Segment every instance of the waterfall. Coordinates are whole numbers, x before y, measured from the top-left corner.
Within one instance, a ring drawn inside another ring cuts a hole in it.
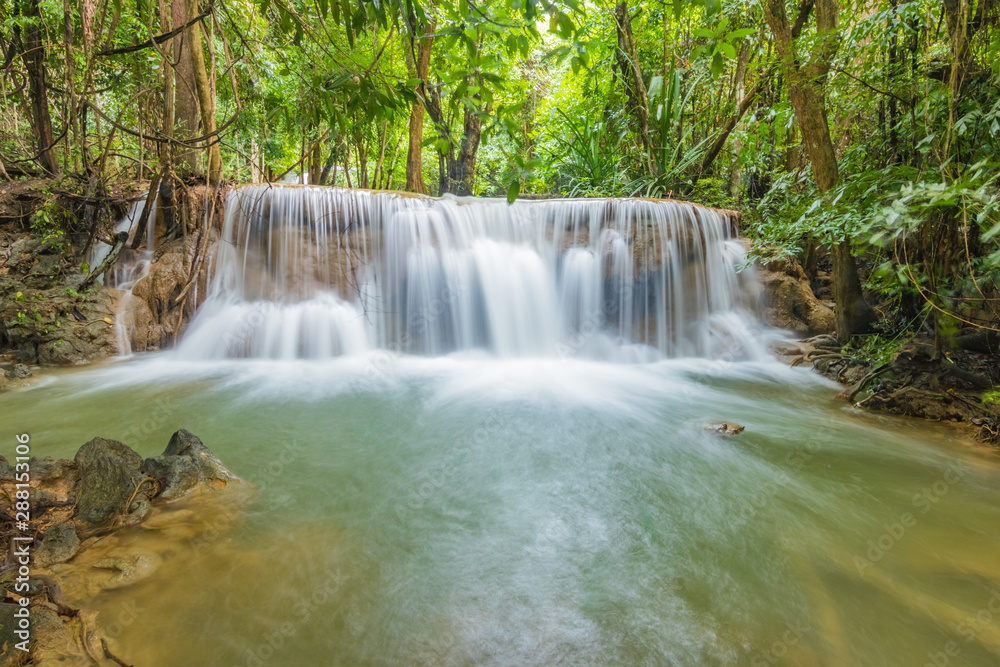
[[[133,297],[132,290],[136,283],[148,274],[153,258],[156,240],[156,201],[152,202],[145,232],[145,245],[136,250],[131,249],[137,229],[135,227],[143,213],[146,201],[146,192],[132,204],[129,211],[118,223],[115,228],[115,233],[126,232],[130,235],[125,247],[121,250],[113,265],[97,280],[109,288],[121,290],[123,295],[119,298],[115,321],[115,330],[119,355],[124,356],[131,354],[131,335],[134,324],[128,309],[129,302]],[[90,268],[96,268],[108,255],[113,247],[102,241],[96,241],[90,251],[88,261]]]
[[[382,349],[429,356],[481,349],[499,356],[566,356],[637,361],[689,356],[743,358],[760,355],[752,309],[756,285],[730,220],[719,211],[681,202],[639,199],[565,199],[507,202],[499,199],[441,198],[330,188],[248,184],[229,193],[221,238],[213,258],[208,294],[178,346],[184,358],[321,358]]]

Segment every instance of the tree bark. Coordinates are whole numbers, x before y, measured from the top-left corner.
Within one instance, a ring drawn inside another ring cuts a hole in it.
[[[413,77],[420,80],[415,89],[419,100],[412,105],[408,131],[408,146],[406,166],[406,190],[426,195],[427,190],[422,171],[422,149],[425,109],[424,102],[427,98],[427,90],[426,83],[429,72],[430,59],[432,51],[434,22],[424,27],[425,36],[410,40],[410,47],[407,51],[407,60],[412,62]]]
[[[203,134],[210,134],[216,132],[215,113],[215,103],[203,54],[200,24],[196,23],[189,28],[191,43],[192,67],[201,115]],[[217,185],[221,178],[222,166],[218,137],[212,137],[208,139],[207,153],[207,180],[210,185]],[[194,16],[198,15],[198,0],[190,0],[187,9],[189,15]]]
[[[649,156],[651,156],[651,145],[649,111],[649,104],[639,61],[638,52],[632,30],[627,0],[622,0],[616,4],[615,17],[617,40],[616,58],[620,69],[629,107],[637,122],[641,141]]]
[[[767,0],[764,9],[765,18],[773,33],[788,83],[789,97],[796,115],[818,189],[825,194],[839,183],[839,171],[828,122],[825,103],[825,86],[831,63],[839,47],[839,0],[804,0],[793,27],[789,24],[783,0]],[[834,276],[833,289],[836,308],[837,337],[839,342],[846,343],[852,334],[864,331],[874,316],[873,311],[864,299],[849,239],[845,238],[835,243],[833,249]],[[817,37],[808,65],[800,66],[797,57],[797,39],[811,10],[816,14]]]
[[[473,185],[477,155],[482,133],[482,120],[478,108],[471,105],[466,105],[463,115],[463,133],[457,157],[449,159],[448,171],[449,191],[459,195],[466,196],[473,194]],[[477,102],[481,102],[481,97],[478,93],[473,97]]]
[[[197,87],[194,76],[193,58],[194,26],[190,26],[177,37],[173,39],[173,59],[176,64],[173,68],[175,95],[174,100],[174,135],[181,140],[198,136],[198,121],[199,113]],[[198,162],[196,149],[176,146],[174,150],[175,167],[182,171],[192,174],[201,174]],[[186,0],[172,0],[172,20],[174,29],[186,25],[189,16]]]
[[[161,133],[168,138],[172,138],[174,130],[174,77],[168,47],[157,48],[161,55],[161,67],[163,75],[163,99],[161,125]],[[174,161],[174,152],[173,145],[169,142],[162,142],[158,144],[161,163],[159,173],[163,175],[172,174]],[[172,25],[170,0],[159,0],[160,29],[163,30]]]
[[[31,25],[27,27],[22,55],[28,76],[31,116],[37,141],[38,161],[44,170],[52,175],[58,174],[58,166],[53,148],[54,138],[47,94],[47,73],[45,65],[45,53],[40,24],[42,20],[39,7],[39,0],[31,0],[29,7],[29,16],[34,19]]]

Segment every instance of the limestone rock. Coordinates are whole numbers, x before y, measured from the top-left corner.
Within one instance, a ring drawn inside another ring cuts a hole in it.
[[[5,372],[8,379],[25,379],[31,377],[32,374],[26,365],[18,363],[13,365],[11,369]]]
[[[62,523],[51,527],[45,534],[39,547],[35,552],[34,559],[39,566],[44,567],[53,564],[66,562],[75,556],[80,547],[80,541],[73,526],[68,523]]]
[[[148,553],[135,553],[117,557],[109,557],[95,562],[92,567],[109,571],[112,576],[102,583],[101,587],[106,590],[111,590],[125,587],[146,579],[156,571],[162,562],[162,558],[158,554]]]
[[[708,424],[705,428],[709,431],[725,436],[741,434],[745,429],[745,427],[741,425],[729,422],[720,422],[718,423]]]
[[[183,429],[174,433],[167,447],[161,456],[146,459],[143,468],[146,474],[160,481],[163,490],[158,496],[164,499],[171,500],[184,496],[198,488],[222,488],[239,479],[195,436]]]
[[[758,272],[763,292],[763,316],[769,325],[789,330],[798,335],[807,336],[833,332],[835,328],[835,313],[815,296],[802,267],[794,260],[772,261],[760,268]]]
[[[102,359],[117,353],[117,343],[113,325],[114,311],[114,296],[99,285],[94,285],[81,295],[65,285],[42,289],[32,289],[27,285],[7,276],[0,276],[0,333],[11,347],[17,350],[17,360],[23,364],[75,365]]]
[[[148,497],[154,493],[155,485],[149,482],[141,470],[143,462],[141,456],[123,443],[102,438],[95,438],[83,446],[77,453],[75,459],[80,475],[80,489],[77,500],[77,519],[86,534],[117,526],[139,523],[149,512]]]

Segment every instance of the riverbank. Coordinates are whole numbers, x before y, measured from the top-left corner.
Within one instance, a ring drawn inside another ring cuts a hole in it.
[[[182,429],[173,434],[163,454],[145,459],[124,443],[95,437],[79,449],[72,460],[30,455],[31,437],[18,436],[18,455],[9,461],[0,456],[0,539],[11,546],[0,565],[0,629],[0,665],[126,665],[107,643],[138,619],[137,612],[124,609],[116,617],[99,620],[97,611],[76,605],[81,601],[92,600],[104,592],[132,586],[154,575],[166,559],[192,557],[202,543],[214,541],[241,520],[240,507],[250,491],[197,437]]]

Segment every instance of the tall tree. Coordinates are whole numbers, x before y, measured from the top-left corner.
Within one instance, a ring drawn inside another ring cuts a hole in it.
[[[801,0],[794,24],[788,21],[784,0],[766,0],[764,7],[765,18],[772,32],[788,85],[789,95],[812,168],[814,180],[821,193],[828,193],[839,182],[839,169],[828,123],[825,90],[829,72],[840,43],[838,0]],[[834,270],[833,292],[836,303],[837,335],[839,341],[845,344],[852,334],[865,330],[873,317],[873,311],[864,299],[849,237],[833,242],[832,251]],[[798,54],[800,37],[811,13],[815,14],[816,36],[807,62],[801,62]]]
[[[189,28],[192,45],[192,72],[198,97],[198,108],[200,109],[201,125],[204,134],[209,135],[207,143],[207,156],[206,173],[209,184],[216,185],[221,177],[221,157],[218,138],[214,134],[216,130],[215,115],[215,100],[204,58],[201,36],[202,32],[199,23],[195,23]],[[198,0],[188,0],[187,10],[189,16],[196,17],[199,13]]]
[[[197,84],[195,80],[193,55],[195,42],[193,30],[195,26],[190,26],[172,40],[173,50],[174,106],[174,136],[178,139],[187,139],[197,136],[199,112]],[[194,174],[200,173],[196,151],[192,148],[178,146],[174,152],[175,166],[181,171]],[[172,20],[174,29],[183,27],[195,15],[188,11],[188,0],[172,0]]]
[[[628,102],[628,108],[636,120],[642,144],[647,154],[651,155],[651,144],[649,110],[649,103],[639,60],[639,54],[632,28],[632,18],[629,13],[627,0],[621,0],[615,7],[615,18],[617,41],[616,62],[621,75]]]
[[[427,193],[422,171],[422,150],[425,103],[428,93],[427,82],[433,43],[434,22],[425,23],[419,22],[415,17],[411,17],[411,36],[406,37],[408,44],[405,50],[412,77],[419,80],[415,87],[418,100],[412,104],[408,127],[408,145],[406,165],[406,190],[423,194]]]
[[[27,15],[30,21],[27,27],[23,47],[22,56],[28,76],[29,92],[31,103],[31,119],[36,138],[37,160],[44,170],[53,175],[59,171],[53,148],[54,138],[47,94],[48,86],[45,59],[45,44],[42,38],[42,19],[39,0],[29,0]]]

